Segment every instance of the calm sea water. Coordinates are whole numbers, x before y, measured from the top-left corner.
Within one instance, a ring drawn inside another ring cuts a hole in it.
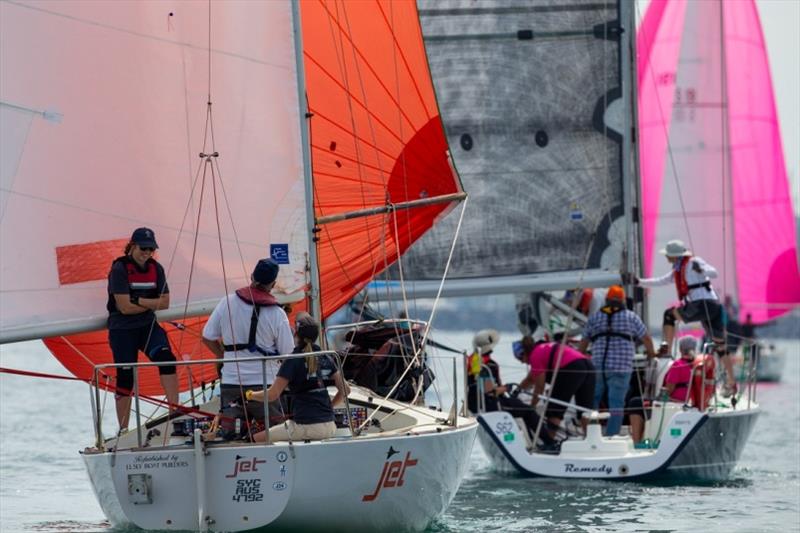
[[[758,393],[763,412],[732,479],[723,483],[700,486],[537,480],[494,474],[477,441],[472,454],[472,467],[454,501],[444,515],[429,527],[429,532],[496,531],[720,531],[800,531],[800,341],[782,341],[778,345],[787,351],[788,359],[782,383],[760,385]],[[77,383],[0,374],[0,532],[102,532],[111,531],[94,497],[78,451],[93,441],[88,385]],[[66,373],[38,342],[1,346],[0,366],[62,374]],[[519,381],[525,369],[509,355],[513,333],[505,334],[496,350],[505,381]],[[470,333],[439,332],[434,339],[458,348],[469,347]],[[450,364],[441,360],[437,375],[444,376]],[[452,385],[441,383],[443,397],[450,397]],[[114,410],[110,399],[106,410]]]

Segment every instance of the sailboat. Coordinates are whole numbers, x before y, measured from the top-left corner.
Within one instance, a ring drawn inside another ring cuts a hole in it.
[[[415,5],[409,3],[371,2],[357,5],[321,2],[132,2],[96,3],[55,1],[0,3],[0,120],[2,139],[0,342],[40,339],[73,375],[90,382],[95,442],[80,453],[97,499],[112,525],[155,530],[243,531],[269,526],[314,529],[421,530],[449,505],[466,471],[478,424],[453,408],[440,410],[384,397],[354,385],[337,437],[323,441],[258,443],[202,439],[203,414],[216,412],[215,400],[195,404],[196,391],[213,387],[216,370],[199,337],[206,315],[222,295],[247,284],[254,261],[268,255],[282,265],[275,292],[279,300],[327,317],[387,266],[466,195],[452,167],[424,53]],[[105,331],[106,278],[112,258],[120,255],[132,228],[146,225],[155,230],[171,290],[171,308],[158,314],[178,358],[180,388],[191,396],[192,408],[172,420],[167,414],[144,420],[144,403],[161,394],[152,362],[135,364],[135,429],[117,435],[105,429],[103,408],[114,389],[114,371]],[[169,436],[180,425],[189,437]]]
[[[429,61],[455,165],[471,195],[445,289],[446,295],[518,294],[521,325],[530,333],[545,326],[535,312],[542,292],[603,287],[619,283],[621,272],[642,272],[644,262],[636,133],[637,117],[634,3],[625,1],[598,3],[562,0],[556,4],[483,2],[467,8],[457,2],[421,2],[420,12]],[[749,388],[736,407],[716,394],[708,406],[655,401],[645,435],[651,444],[644,448],[636,447],[630,436],[603,437],[598,422],[602,414],[572,409],[591,420],[586,435],[573,431],[556,453],[541,453],[521,422],[505,411],[479,412],[479,442],[496,470],[524,475],[579,479],[725,479],[735,466],[760,411]],[[431,267],[447,251],[442,227],[459,223],[452,217],[414,244],[404,258],[404,274],[417,294],[428,295],[434,286]],[[574,304],[560,304],[565,319],[561,332],[579,323]],[[650,376],[659,388],[666,369],[662,365]],[[643,311],[642,294],[630,287],[638,311]]]
[[[734,324],[749,324],[748,330],[784,316],[800,304],[800,287],[795,224],[766,49],[755,1],[730,2],[691,2],[675,0],[651,2],[639,33],[639,67],[638,72],[642,182],[642,200],[645,274],[657,273],[665,266],[657,251],[668,239],[682,239],[692,250],[718,269],[720,276],[714,283],[721,299],[727,301],[729,346],[739,344],[758,355],[760,371],[781,369],[785,355],[770,349],[768,343],[753,344]],[[650,299],[651,315],[669,305],[669,291],[653,292]]]

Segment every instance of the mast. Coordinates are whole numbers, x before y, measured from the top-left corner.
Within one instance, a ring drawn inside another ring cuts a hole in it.
[[[306,92],[304,63],[303,58],[302,33],[299,4],[298,0],[291,0],[291,6],[297,80],[298,102],[301,110],[300,117],[300,131],[304,178],[307,229],[309,237],[308,262],[309,281],[308,300],[308,308],[311,315],[321,321],[322,317],[319,287],[319,271],[314,200],[313,175],[311,165],[309,122],[311,116],[308,110]]]
[[[642,277],[642,252],[643,248],[642,231],[641,190],[637,137],[638,133],[638,107],[636,63],[636,20],[634,3],[622,1],[620,5],[620,16],[623,28],[623,39],[625,43],[620,49],[621,59],[621,73],[623,90],[628,99],[627,108],[623,114],[623,126],[625,142],[622,147],[623,156],[622,173],[624,206],[626,206],[625,257],[624,270]],[[643,301],[641,305],[643,320],[647,321],[647,304]],[[633,296],[633,285],[627,284],[626,293]]]

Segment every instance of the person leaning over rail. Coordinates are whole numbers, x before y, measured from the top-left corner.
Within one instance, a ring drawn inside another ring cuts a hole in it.
[[[333,407],[342,401],[349,393],[349,388],[328,355],[310,356],[303,358],[286,359],[281,365],[274,383],[265,391],[257,391],[247,390],[246,399],[263,401],[265,394],[269,401],[275,401],[286,388],[292,398],[293,418],[280,425],[269,428],[270,441],[295,440],[320,440],[333,437],[336,430]],[[320,348],[315,342],[319,334],[319,324],[309,313],[301,312],[296,316],[296,326],[294,354],[319,352]],[[332,379],[338,389],[332,402],[324,382]],[[266,441],[266,430],[253,434],[253,440],[259,442]]]
[[[595,388],[594,407],[598,408],[605,395],[610,414],[606,428],[606,434],[610,436],[618,434],[622,425],[624,404],[633,368],[633,361],[637,342],[642,342],[645,346],[648,357],[654,357],[655,353],[652,341],[642,320],[633,312],[625,308],[625,292],[621,286],[616,285],[609,288],[606,297],[606,303],[601,309],[590,316],[584,329],[579,351],[586,353],[591,342],[592,360],[600,375]]]
[[[264,414],[263,404],[255,401],[247,402],[244,397],[245,388],[256,390],[264,387],[264,371],[261,361],[237,361],[242,358],[266,357],[266,387],[273,383],[279,365],[276,355],[289,353],[293,350],[292,334],[287,315],[270,291],[274,287],[280,266],[270,258],[259,260],[251,275],[251,285],[239,289],[223,298],[214,309],[203,330],[203,342],[216,357],[225,359],[221,371],[221,392],[220,407],[223,429],[229,438],[236,432],[231,426],[239,415],[246,415],[246,422],[253,420],[263,420]],[[278,400],[269,403],[269,420],[275,422],[282,420],[283,410]]]
[[[515,396],[509,394],[508,386],[503,384],[500,375],[500,368],[497,362],[492,358],[493,350],[500,338],[500,334],[496,330],[487,329],[477,332],[473,339],[473,346],[475,350],[469,361],[467,402],[469,410],[473,413],[479,413],[478,403],[480,390],[482,387],[484,410],[488,412],[501,410],[507,412],[513,417],[522,419],[525,424],[529,436],[533,439],[540,418],[533,408]],[[547,449],[555,449],[556,444],[548,432],[542,432],[539,438]]]
[[[574,396],[576,405],[588,409],[592,408],[595,385],[595,367],[587,356],[575,349],[559,342],[549,342],[545,340],[534,341],[530,336],[525,336],[520,343],[514,343],[514,354],[517,359],[529,365],[529,372],[519,385],[522,390],[533,387],[532,406],[536,406],[547,382],[552,383],[550,397],[561,402],[569,403]],[[560,425],[567,407],[553,402],[548,402],[546,411],[547,427],[542,429],[553,438]],[[587,421],[581,416],[581,424],[585,433]],[[558,371],[554,383],[553,376],[557,367]]]
[[[677,322],[701,322],[706,332],[715,344],[715,349],[725,368],[727,376],[727,395],[735,394],[736,390],[732,358],[727,356],[725,345],[725,335],[723,323],[723,311],[718,297],[709,280],[719,277],[717,270],[701,258],[692,254],[681,240],[670,240],[661,252],[672,266],[669,272],[661,276],[652,278],[633,278],[633,282],[646,288],[674,283],[681,305],[666,309],[663,316],[663,350],[667,350],[671,347]]]
[[[167,362],[177,360],[171,350],[167,336],[156,320],[155,311],[168,308],[170,300],[169,291],[163,267],[152,257],[158,246],[152,229],[142,227],[135,230],[125,247],[124,254],[113,261],[108,277],[108,328],[109,342],[115,363],[136,363],[140,349],[154,362]],[[116,412],[121,432],[128,428],[134,375],[132,367],[118,367],[117,372],[116,394]],[[171,410],[178,406],[178,383],[175,365],[158,366],[161,383]]]

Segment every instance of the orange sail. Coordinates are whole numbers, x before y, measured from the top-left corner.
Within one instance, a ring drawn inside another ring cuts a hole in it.
[[[429,72],[415,3],[383,1],[353,3],[310,1],[301,3],[304,57],[310,122],[315,213],[319,217],[460,192],[460,185],[448,161],[448,150]],[[325,318],[344,304],[402,254],[418,238],[427,231],[451,204],[445,203],[322,225],[318,235],[322,313]]]
[[[92,117],[93,134],[55,136],[51,142],[68,151],[87,151],[81,140],[98,146],[103,174],[94,180],[125,190],[110,170],[116,160],[106,155],[123,138],[135,154],[152,154],[123,163],[146,187],[159,209],[124,211],[130,199],[106,217],[107,192],[98,187],[91,199],[66,214],[57,226],[66,229],[69,220],[89,211],[87,234],[60,238],[41,245],[43,261],[60,260],[42,293],[55,298],[66,287],[89,299],[77,315],[102,319],[106,271],[133,226],[154,226],[161,245],[159,261],[166,266],[174,312],[199,300],[213,303],[226,292],[245,284],[254,258],[270,255],[270,245],[286,244],[291,261],[281,269],[280,287],[300,300],[306,288],[308,246],[318,246],[322,315],[326,318],[383,271],[455,204],[453,200],[317,225],[313,234],[306,226],[301,135],[302,120],[309,125],[315,215],[317,219],[462,192],[460,183],[450,164],[414,2],[381,1],[356,3],[309,1],[299,3],[306,99],[298,99],[298,79],[289,2],[261,2],[255,12],[250,4],[212,3],[212,81],[207,81],[207,2],[183,2],[168,14],[154,4],[126,3],[85,10],[77,4],[54,2],[43,12],[9,6],[12,16],[53,25],[52,39],[64,37],[76,68],[98,82],[93,91],[114,87],[127,106],[118,111],[123,120],[101,121],[87,98],[69,117]],[[220,226],[225,261],[219,260],[214,213],[207,198],[201,207],[198,184],[186,169],[196,170],[195,159],[203,137],[202,113],[209,88],[214,99],[214,129],[220,154],[219,200],[231,202],[230,221]],[[71,373],[91,380],[93,365],[113,362],[105,331],[50,337],[44,343]],[[178,318],[163,324],[177,358],[211,359],[200,338],[205,318]],[[112,59],[116,53],[140,74],[106,68],[95,75],[83,49],[92,41]],[[193,366],[191,380],[184,369],[179,376],[182,391],[216,377],[214,365]],[[138,381],[142,395],[159,395],[162,391],[156,369],[146,369]],[[94,171],[89,166],[65,177],[69,182]],[[65,80],[55,75],[42,85],[56,86]],[[34,120],[34,133],[50,131]],[[84,265],[88,253],[93,257],[91,273]],[[163,86],[158,95],[148,93],[154,85]],[[135,127],[126,116],[139,117]]]

